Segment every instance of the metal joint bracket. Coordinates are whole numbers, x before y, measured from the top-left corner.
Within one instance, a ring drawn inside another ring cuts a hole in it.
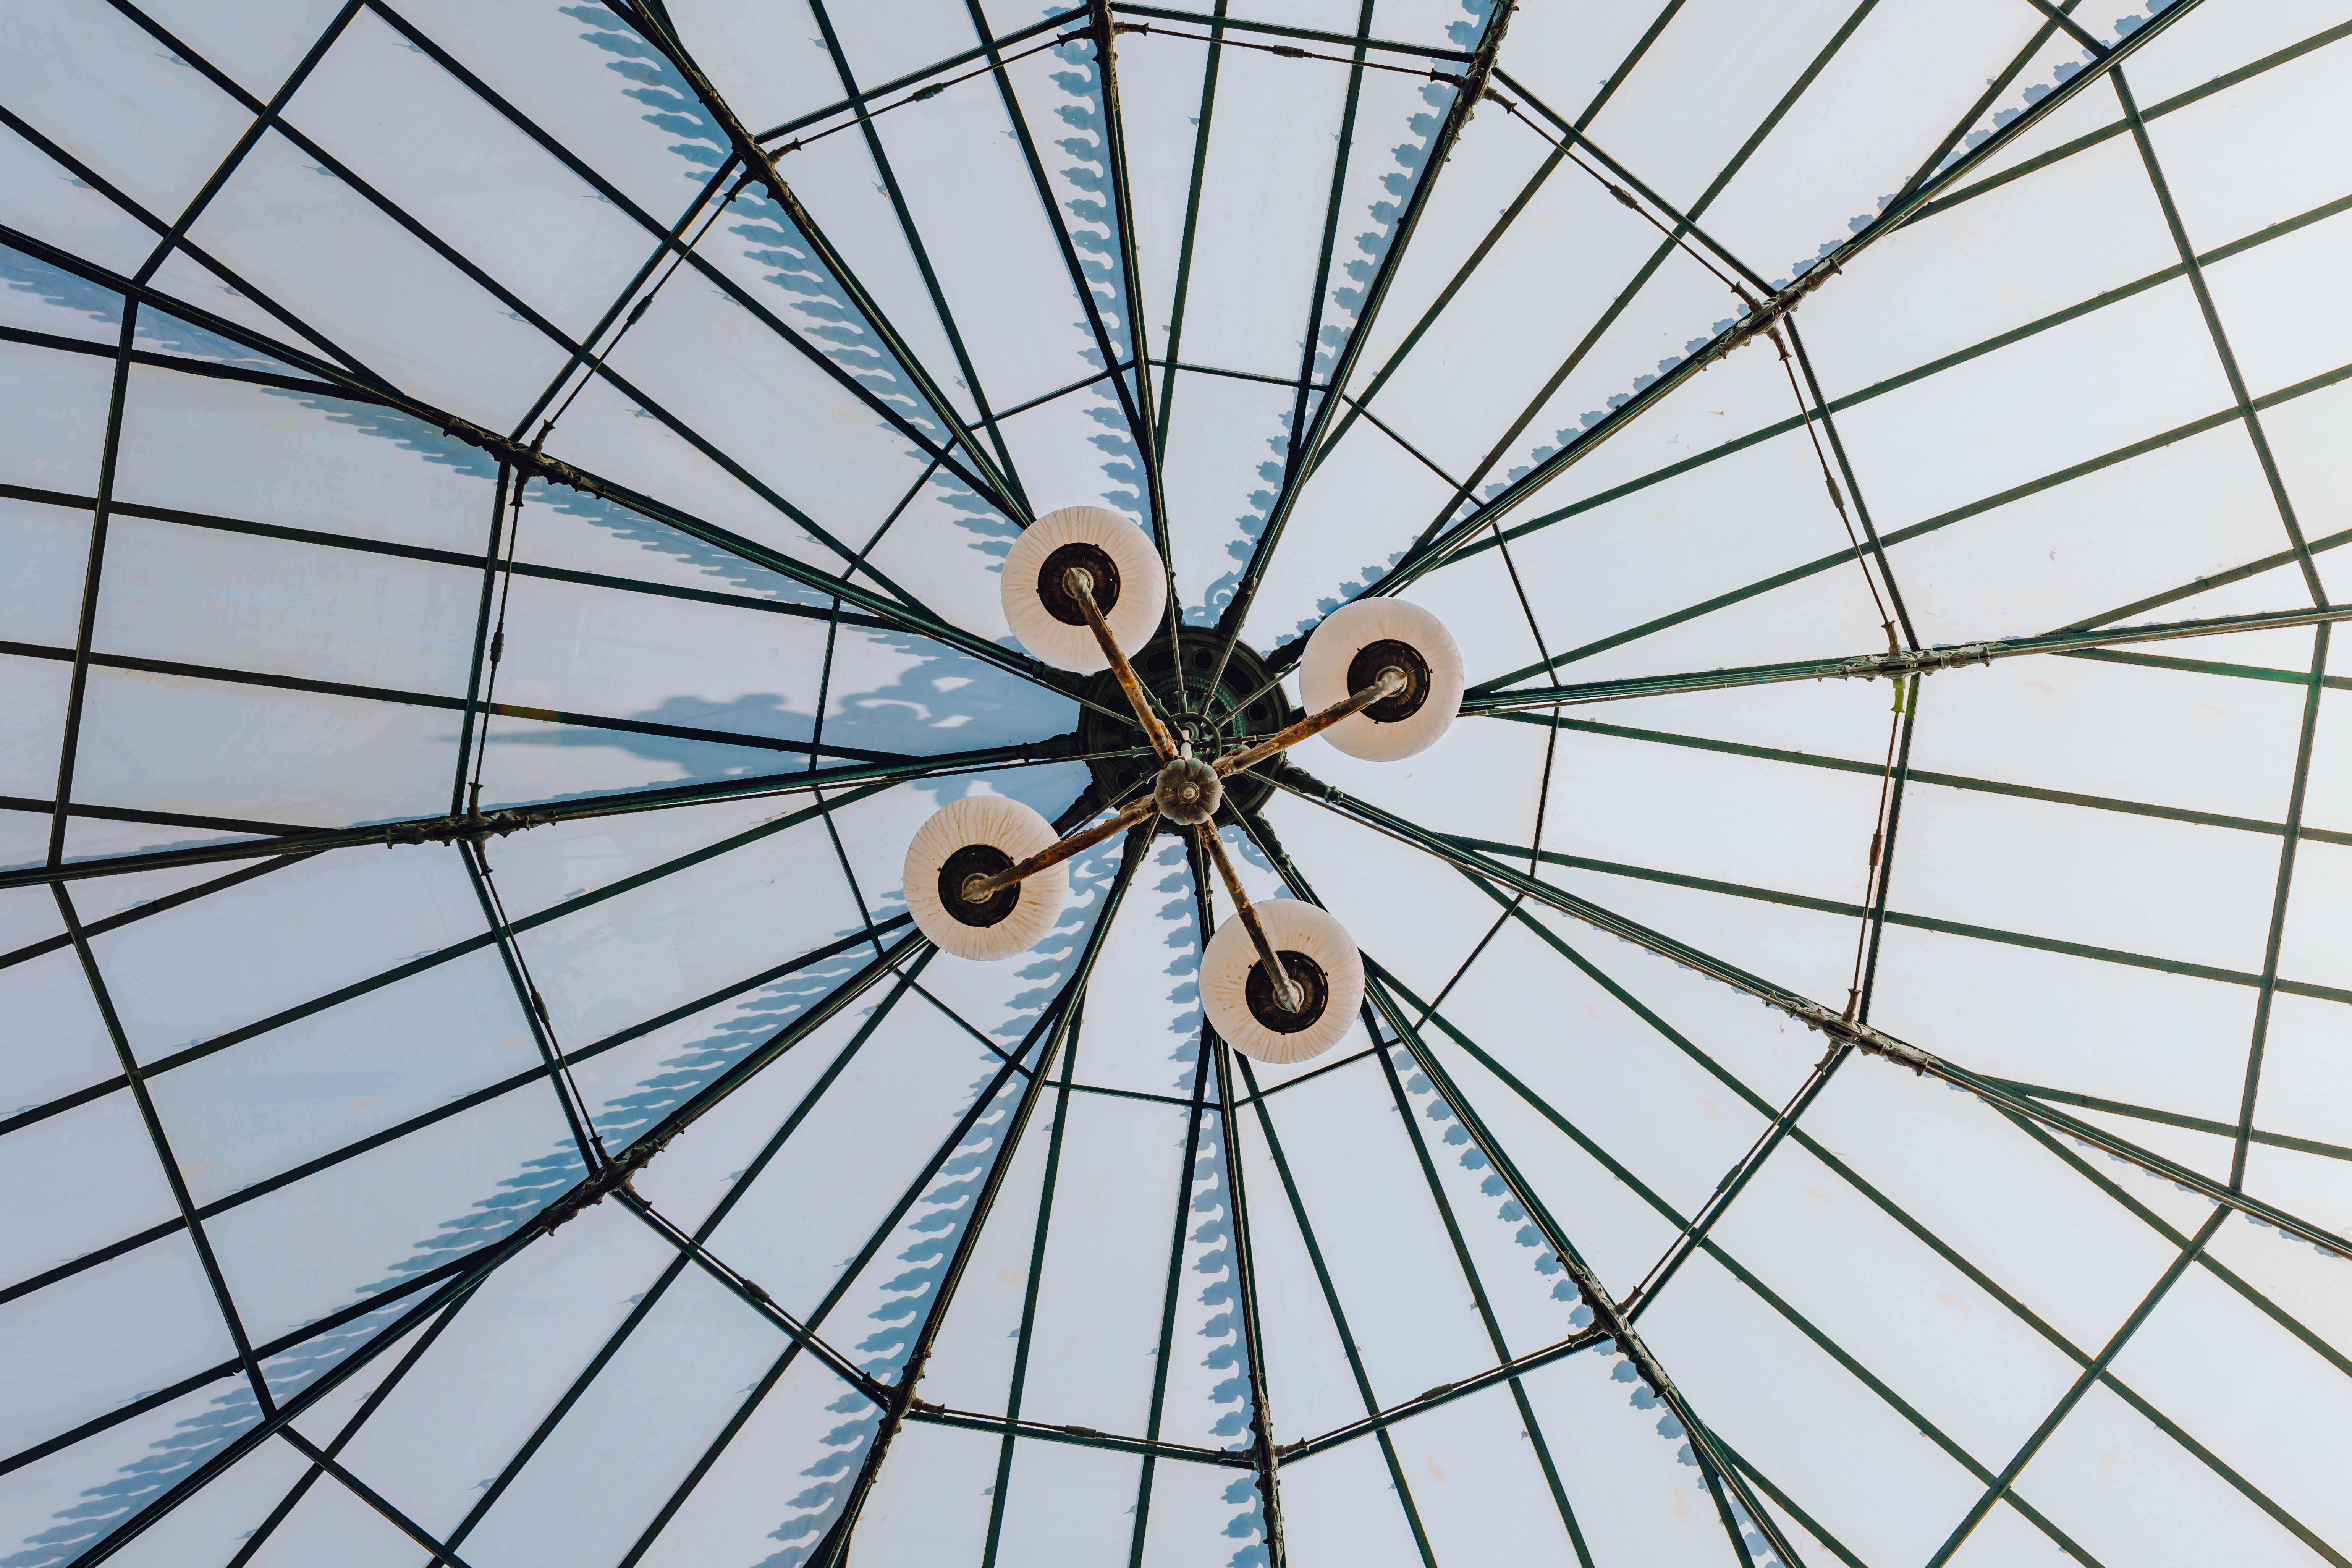
[[[1790,1016],[1806,1026],[1823,1033],[1843,1044],[1910,1068],[1919,1074],[1945,1068],[1942,1060],[1927,1051],[1811,1003],[1785,1005]]]
[[[557,819],[553,814],[503,811],[484,815],[477,809],[464,814],[428,820],[387,825],[382,831],[386,847],[429,843],[450,844],[459,842],[478,846],[491,836],[502,837],[520,830],[554,824]]]
[[[658,1138],[635,1144],[593,1173],[571,1193],[532,1218],[526,1228],[551,1237],[557,1228],[617,1190],[627,1189],[634,1197],[633,1177],[684,1130],[681,1126]]]
[[[432,421],[443,433],[488,454],[524,475],[573,489],[599,499],[610,499],[604,484],[560,459],[544,456],[535,441],[529,446],[495,433],[453,415],[444,415]]]
[[[1880,655],[1861,656],[1844,662],[1837,673],[1840,679],[1857,677],[1867,679],[1884,676],[1898,679],[1971,665],[1990,665],[1995,656],[1994,647],[1984,642],[1954,647],[1897,651]]]

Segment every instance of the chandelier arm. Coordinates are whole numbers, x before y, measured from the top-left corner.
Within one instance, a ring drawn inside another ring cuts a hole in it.
[[[1157,796],[1146,795],[1096,826],[1070,835],[1034,855],[985,878],[968,880],[961,893],[966,900],[978,902],[1050,867],[1069,859],[1123,831],[1141,824],[1159,813]]]
[[[1287,974],[1259,916],[1244,889],[1213,821],[1196,830],[1234,902],[1236,911],[1274,986],[1276,1005],[1284,1013],[1297,1013],[1304,1000],[1295,982]]]
[[[1383,669],[1371,684],[1324,710],[1282,730],[1257,743],[1217,759],[1213,764],[1220,776],[1240,772],[1329,728],[1404,689],[1408,677],[1393,667]]]
[[[1175,741],[1151,707],[1148,695],[1110,631],[1094,595],[1091,575],[1079,567],[1066,569],[1062,586],[1078,604],[1097,643],[1118,678],[1119,685],[1162,764],[1178,756]]]

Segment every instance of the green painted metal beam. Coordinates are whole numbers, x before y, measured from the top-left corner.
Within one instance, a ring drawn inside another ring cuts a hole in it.
[[[948,1262],[883,1411],[882,1419],[831,1527],[808,1557],[814,1568],[838,1568],[849,1556],[859,1515],[896,1436],[917,1401],[916,1391],[956,1292],[1011,1166],[1015,1151],[1046,1085],[1056,1052],[1066,1051],[1082,1014],[1087,985],[1116,913],[1141,864],[1150,834],[1140,828],[1126,837],[1118,867],[1075,963],[1053,1006],[1053,1022],[1017,1101],[996,1133],[996,1146],[971,1213],[964,1218]],[[955,1140],[945,1145],[917,1187],[926,1184],[1003,1089],[1013,1072],[1010,1062],[975,1101]],[[887,1226],[868,1247],[877,1249]],[[854,1269],[843,1279],[845,1290]]]
[[[1816,289],[1888,233],[1936,192],[1950,186],[1981,163],[2000,155],[2037,124],[2195,9],[2200,0],[2179,0],[2128,37],[2103,60],[2066,79],[1984,141],[1897,196],[1864,228],[1804,273],[1748,311],[1707,344],[1548,458],[1486,500],[1480,510],[1504,514],[1716,360],[1758,338]],[[1432,536],[1426,544],[1412,552],[1370,592],[1392,595],[1443,562],[1470,540],[1479,522],[1466,521]],[[1693,216],[1701,216],[1708,203],[1704,198],[1692,207]],[[1815,61],[1815,71],[1827,64],[1825,57]],[[1847,25],[1859,25],[1859,13]]]
[[[2245,614],[2160,624],[2063,629],[2044,634],[1889,652],[1560,686],[1496,688],[1491,682],[1465,696],[1462,713],[1485,714],[1794,681],[1884,678],[1895,680],[2032,654],[2063,653],[2195,637],[2328,625],[2352,616],[2352,605],[2321,605],[2315,608]]]
[[[2227,1217],[2227,1210],[2217,1210],[2158,1279],[2095,1358],[2003,1468],[1929,1561],[1928,1568],[1943,1568],[1994,1505],[2005,1496],[2027,1465],[2177,1281]]]
[[[2332,627],[2323,623],[2315,634],[2312,663],[2275,884],[2274,900],[2269,926],[2231,1166],[2230,1185],[2240,1188],[2244,1181],[2273,1005],[2279,984],[2279,964],[2287,920],[2292,882],[2310,780],[2322,689],[2321,682],[2327,666]]]
[[[1277,777],[1283,787],[1414,847],[1756,998],[1829,1037],[1974,1092],[1998,1109],[2011,1110],[2119,1156],[2127,1162],[2332,1251],[2352,1258],[2352,1240],[2258,1199],[2251,1198],[2198,1172],[2125,1140],[2106,1129],[2053,1110],[2047,1105],[2010,1094],[1991,1079],[1827,1008],[1821,1004],[1540,880],[1458,847],[1446,838],[1327,786],[1312,794]],[[1847,907],[1840,912],[1860,915],[1859,907]]]
[[[2315,605],[2327,604],[2326,595],[2264,429],[2216,306],[2198,253],[2189,238],[2135,99],[2121,68],[2109,71],[2109,81],[2131,127],[2140,159],[2179,254],[2234,401],[2267,482],[2282,525],[2289,540]]]
[[[415,418],[526,473],[611,501],[702,542],[865,610],[898,629],[932,638],[1063,695],[1077,697],[1076,680],[1037,661],[914,609],[908,605],[557,459],[545,458],[510,440],[399,393],[389,384],[277,342],[238,323],[185,304],[19,231],[0,226],[0,244],[131,299],[155,305],[205,330],[289,363],[336,386],[356,388],[370,401]]]
[[[1986,194],[2129,132],[2129,121],[2121,119],[1994,173],[1960,189],[1921,205],[1905,222],[1917,222]],[[2143,121],[2153,121],[2234,87],[2352,35],[2352,21],[2347,21],[2193,87],[2142,110]]]
[[[1349,384],[1383,303],[1425,212],[1435,183],[1486,88],[1516,0],[1499,0],[1485,20],[1478,45],[1455,88],[1454,99],[1427,150],[1422,168],[1364,291],[1364,298],[1327,381],[1328,387],[1342,390]],[[1308,458],[1318,448],[1339,405],[1328,395],[1318,402],[1303,430],[1298,426],[1307,410],[1303,385],[1294,411],[1290,443],[1276,493],[1217,626],[1222,644],[1211,682],[1213,687],[1240,637],[1252,603],[1309,472]],[[1320,347],[1312,332],[1306,344],[1302,384]],[[1315,303],[1315,320],[1320,320],[1322,299],[1319,288]],[[1343,171],[1335,170],[1335,192]]]
[[[1128,753],[1078,753],[1066,737],[1039,744],[845,764],[795,773],[748,775],[688,784],[585,796],[489,814],[478,825],[466,816],[411,819],[352,828],[300,830],[252,839],[68,862],[0,873],[0,889],[236,860],[308,855],[336,848],[457,842],[476,830],[501,834],[558,823],[731,800],[816,792],[830,788],[893,784],[929,777]]]

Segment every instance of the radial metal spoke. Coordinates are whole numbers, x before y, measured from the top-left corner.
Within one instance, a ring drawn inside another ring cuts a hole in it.
[[[2135,98],[2119,66],[2108,71],[2109,80],[2131,129],[2140,159],[2193,291],[2213,347],[2272,495],[2278,517],[2294,550],[2313,602],[2324,605],[2328,600],[2260,417],[2222,323],[2198,255],[2189,238]]]
[[[1064,1048],[1083,1007],[1087,987],[1115,915],[1143,859],[1149,835],[1131,836],[1073,970],[1059,994],[1057,1019],[998,1139],[971,1214],[964,1220],[948,1263],[883,1411],[881,1422],[834,1522],[808,1558],[814,1568],[837,1568],[848,1556],[857,1521],[892,1443],[917,1401],[916,1392],[949,1310],[1010,1168],[1013,1153],[1045,1087],[1055,1053]],[[1012,1069],[1008,1063],[991,1093],[981,1096],[972,1116],[991,1102]]]
[[[2227,1209],[2217,1210],[2162,1275],[2095,1358],[1998,1476],[1929,1561],[1928,1568],[1942,1568],[1996,1503],[2007,1493],[2016,1479],[2064,1418],[2105,1371],[2106,1367],[2200,1254],[2229,1215]]]
[[[1025,511],[984,447],[971,439],[953,413],[953,405],[897,331],[870,293],[850,269],[779,172],[774,156],[750,132],[683,46],[667,28],[643,16],[630,5],[621,3],[611,9],[670,63],[730,144],[733,153],[807,241],[816,260],[842,289],[855,309],[971,461],[975,471],[963,477],[1013,518],[1025,521]],[[850,377],[846,384],[895,424],[904,425],[903,418]],[[814,357],[837,377],[845,374],[823,354]],[[719,274],[697,259],[701,270],[719,283]],[[907,426],[908,437],[923,442],[920,434]]]
[[[1031,1353],[1034,1348],[1037,1310],[1046,1268],[1076,1062],[1082,1041],[1083,1010],[1067,1029],[1044,1168],[1032,1232],[1020,1321],[1013,1331],[1014,1355],[1005,1395],[1005,1416],[980,1568],[995,1568],[1017,1445],[1017,1424],[1021,1419]],[[1127,847],[1139,867],[1149,837],[1139,834]],[[1029,1094],[1033,1098],[1045,1087],[1045,1072],[1034,1074]]]
[[[2200,0],[2178,0],[2122,41],[2107,57],[2062,82],[1980,143],[1924,178],[1887,205],[1869,224],[1786,287],[1763,299],[1707,343],[1592,426],[1482,503],[1477,516],[1438,533],[1411,552],[1371,592],[1391,595],[1444,562],[1471,541],[1487,515],[1501,516],[1717,359],[1758,339],[1857,256],[1897,226],[1934,195],[2002,153],[2041,121],[2192,11]]]
[[[984,48],[1011,131],[1029,169],[1037,199],[1044,209],[1066,268],[1069,284],[1085,314],[1085,321],[1102,366],[1115,366],[1122,363],[1057,203],[999,47],[992,40]],[[1150,427],[1137,403],[1135,390],[1121,374],[1110,378],[1125,423],[1141,460],[1150,464],[1156,473],[1157,453]],[[1141,364],[1149,334],[1140,319],[1141,301],[1130,298],[1127,302],[1129,335],[1139,384],[1147,378]],[[974,31],[984,38],[992,37],[987,19],[978,0],[965,0]],[[1164,521],[1155,513],[1153,521],[1155,533],[1164,533]],[[1095,8],[1091,3],[1086,15],[1092,16]]]
[[[1165,1412],[1167,1387],[1182,1278],[1182,1262],[1197,1195],[1203,1121],[1207,1105],[1207,1087],[1212,1067],[1210,1028],[1204,1017],[1198,1036],[1187,1121],[1185,1151],[1180,1170],[1159,1337],[1154,1355],[1152,1387],[1144,1436],[1146,1443],[1159,1444]],[[1129,1568],[1142,1568],[1157,1457],[1147,1450],[1140,1466]],[[1255,1466],[1246,1457],[1221,1455],[1221,1458]],[[1197,845],[1191,846],[1191,858],[1197,867],[1201,853]],[[1221,1147],[1224,1142],[1222,1128],[1218,1135]]]
[[[1302,431],[1298,426],[1307,398],[1304,373],[1281,482],[1230,601],[1219,618],[1221,647],[1210,685],[1213,689],[1243,630],[1252,601],[1301,493],[1311,465],[1307,459],[1318,448],[1370,336],[1380,310],[1425,210],[1436,181],[1487,86],[1516,0],[1499,0],[1486,20],[1480,42],[1455,89],[1454,100],[1425,153],[1423,167],[1367,287],[1354,322],[1325,383],[1327,390]],[[1311,369],[1320,343],[1312,332],[1306,344],[1306,366]],[[1318,289],[1315,309],[1318,321],[1323,298]]]
[[[608,500],[721,550],[857,606],[900,630],[940,642],[1061,694],[1077,697],[1075,681],[1058,671],[881,594],[563,462],[328,362],[318,360],[232,321],[173,299],[26,234],[0,226],[0,244],[126,297],[152,304],[207,331],[294,365],[341,389],[356,389],[365,402],[393,408],[513,467],[516,471]]]
[[[467,813],[340,829],[304,830],[179,849],[97,858],[0,873],[0,889],[240,859],[305,856],[334,848],[472,842],[551,824],[702,805],[719,801],[817,792],[835,786],[885,786],[929,777],[1129,753],[1078,753],[1070,736],[1038,744],[848,763],[793,773],[761,774],[573,798],[482,814]]]
[[[1136,228],[1136,216],[1117,64],[1117,32],[1109,0],[1089,0],[1090,29],[1096,55],[1098,95],[1104,119],[1102,126],[1120,270],[1120,288],[1130,362],[1135,368],[1132,394],[1136,417],[1138,455],[1143,474],[1146,506],[1167,586],[1165,610],[1167,631],[1181,703],[1184,682],[1181,605],[1172,563],[1172,542],[1163,478],[1164,419],[1155,417],[1152,385],[1148,365],[1150,335]],[[1114,377],[1123,390],[1128,385],[1123,374]]]
[[[1494,689],[1491,685],[1465,694],[1461,711],[1465,714],[1494,713],[1801,680],[1886,678],[1895,680],[2024,655],[2063,653],[2194,637],[2322,626],[2352,617],[2352,605],[2321,605],[2312,609],[2254,613],[2154,625],[2066,628],[2044,634],[1884,653],[1552,687]]]
[[[110,1533],[79,1562],[92,1565],[112,1555],[348,1378],[436,1311],[475,1289],[501,1265],[624,1185],[687,1128],[845,1009],[898,964],[929,946],[919,934],[911,933],[847,979],[757,1048],[744,1056],[630,1143],[608,1164],[577,1183],[513,1233],[444,1267],[455,1277],[354,1352],[278,1406],[275,1413],[235,1439]],[[682,1270],[687,1261],[681,1255],[671,1267]]]
[[[2235,1133],[2230,1183],[2233,1189],[2243,1185],[2253,1131],[2253,1122],[2273,1001],[2279,986],[2278,971],[2287,921],[2291,886],[2306,800],[2332,628],[2322,623],[2315,634],[2311,668],[2284,835],[2252,1031],[2246,1063],[2241,1109]]]
[[[1287,1568],[1286,1542],[1280,1496],[1280,1454],[1276,1443],[1263,1335],[1262,1297],[1244,1165],[1237,1138],[1238,1098],[1235,1093],[1234,1054],[1203,1014],[1204,1066],[1214,1068],[1218,1131],[1226,1190],[1228,1228],[1233,1257],[1232,1270],[1249,1401],[1249,1458],[1258,1495],[1267,1568]],[[1195,834],[1188,850],[1197,936],[1204,951],[1215,925],[1204,834]],[[1391,1471],[1410,1515],[1410,1498],[1390,1456]]]
[[[1457,1120],[1522,1210],[1527,1213],[1577,1289],[1597,1337],[1610,1338],[1685,1427],[1739,1561],[1746,1563],[1746,1551],[1721,1489],[1727,1487],[1789,1568],[1804,1567],[1740,1478],[1715,1450],[1712,1433],[1700,1422],[1549,1209],[1405,1016],[1376,976],[1366,986],[1367,1007],[1380,1016]],[[1299,897],[1319,903],[1286,854],[1262,837],[1259,845]],[[1265,831],[1252,813],[1242,816],[1244,828],[1256,836]],[[1270,1141],[1274,1135],[1262,1100],[1257,1110]],[[1343,1341],[1348,1337],[1343,1321],[1339,1324]]]
[[[2352,1258],[2352,1240],[2216,1181],[2105,1130],[2009,1091],[1995,1081],[1862,1023],[1845,1017],[1821,1004],[1547,883],[1467,850],[1397,816],[1331,789],[1307,794],[1278,778],[1276,783],[1381,832],[1756,998],[1831,1039],[1973,1092],[1998,1110],[2011,1110],[2096,1147],[2230,1208],[2233,1208],[2335,1253]]]

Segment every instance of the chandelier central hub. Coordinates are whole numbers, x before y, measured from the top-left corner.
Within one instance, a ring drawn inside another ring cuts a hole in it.
[[[1160,771],[1153,790],[1162,818],[1189,827],[1212,820],[1222,803],[1223,791],[1221,779],[1213,766],[1198,758],[1185,754],[1169,762]]]
[[[1256,654],[1244,645],[1236,645],[1213,691],[1209,685],[1219,650],[1219,639],[1203,627],[1184,637],[1181,667],[1164,637],[1156,637],[1130,658],[1134,674],[1159,710],[1173,739],[1211,758],[1252,737],[1272,734],[1297,715]],[[1079,723],[1082,752],[1124,751],[1137,745],[1137,729],[1119,714],[1127,704],[1115,673],[1108,669],[1097,677],[1086,695],[1097,706],[1082,710]],[[1161,765],[1152,755],[1100,758],[1089,763],[1099,799],[1126,800],[1147,789],[1156,790]],[[1273,795],[1274,784],[1258,773],[1235,773],[1221,779],[1223,795],[1237,809],[1255,813]],[[1171,818],[1165,825],[1171,832],[1180,825]]]

